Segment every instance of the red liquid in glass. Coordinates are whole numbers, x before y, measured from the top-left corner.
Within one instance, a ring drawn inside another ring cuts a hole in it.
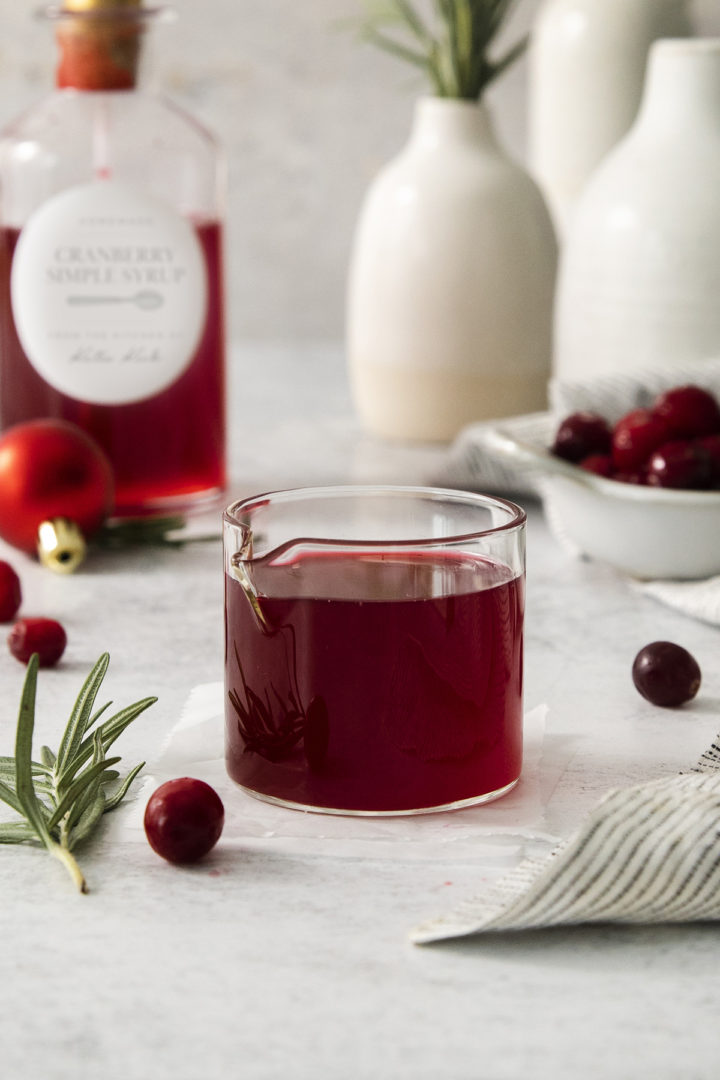
[[[225,482],[224,336],[222,278],[222,229],[216,221],[196,225],[208,273],[208,311],[200,342],[190,365],[176,382],[156,396],[130,404],[106,406],[77,401],[50,387],[27,360],[15,330],[10,298],[10,268],[19,230],[0,229],[0,429],[35,418],[59,418],[75,423],[89,433],[106,451],[115,471],[117,515],[129,516],[154,510],[186,508],[203,496],[222,490]]]
[[[478,798],[502,789],[518,779],[521,765],[523,580],[498,564],[467,553],[307,553],[281,564],[259,560],[249,566],[266,629],[260,623],[240,582],[226,575],[226,757],[230,777],[251,791],[291,803],[346,811],[395,812],[437,807]]]

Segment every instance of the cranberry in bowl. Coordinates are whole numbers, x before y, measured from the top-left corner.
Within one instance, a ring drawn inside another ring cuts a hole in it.
[[[638,579],[699,579],[720,574],[720,412],[711,395],[698,387],[673,387],[643,408],[633,408],[613,421],[584,412],[560,418],[548,417],[521,440],[501,424],[477,432],[486,452],[532,476],[541,495],[549,525],[564,545]],[[605,420],[605,436],[597,438],[603,428],[599,420]],[[567,454],[567,446],[573,447],[572,459]]]

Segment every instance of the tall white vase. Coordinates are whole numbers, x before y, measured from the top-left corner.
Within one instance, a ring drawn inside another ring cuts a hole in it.
[[[687,36],[691,31],[687,0],[543,0],[534,25],[529,55],[529,150],[531,167],[550,204],[559,234],[564,236],[574,205],[584,185],[607,152],[626,134],[635,119],[641,98],[649,48],[657,38]]]
[[[646,90],[637,122],[625,140],[608,156],[590,181],[578,205],[562,259],[558,287],[556,329],[556,374],[562,378],[581,378],[610,372],[662,368],[720,356],[720,39],[689,39],[657,42],[651,51]]]
[[[545,202],[527,172],[508,159],[496,141],[488,112],[481,104],[426,97],[417,103],[411,138],[401,153],[380,173],[367,194],[356,232],[348,284],[347,341],[350,374],[357,408],[368,429],[384,437],[421,440],[448,440],[470,421],[544,408],[551,361],[552,310],[556,264],[555,238]]]

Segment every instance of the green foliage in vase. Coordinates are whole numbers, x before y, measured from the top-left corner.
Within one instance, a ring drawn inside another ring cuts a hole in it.
[[[416,0],[366,0],[366,14],[360,28],[362,38],[423,70],[428,78],[436,96],[476,101],[493,81],[524,52],[527,44],[527,36],[518,41],[497,59],[491,59],[488,53],[516,0],[433,0],[427,16],[422,15]]]

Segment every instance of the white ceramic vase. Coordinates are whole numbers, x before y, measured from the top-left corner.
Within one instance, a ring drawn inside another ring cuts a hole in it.
[[[348,283],[347,340],[349,368],[357,408],[366,426],[380,436],[412,440],[449,440],[468,422],[544,408],[551,361],[552,310],[556,264],[556,245],[549,214],[539,190],[526,171],[509,159],[497,143],[487,109],[477,103],[426,97],[417,103],[411,137],[405,148],[379,175],[368,192],[357,227]]]
[[[573,207],[587,180],[609,150],[626,134],[634,120],[640,103],[649,48],[657,38],[687,36],[691,31],[687,0],[544,0],[535,19],[529,54],[529,153],[531,168],[549,202],[559,235],[564,236]]]
[[[652,48],[643,103],[634,128],[593,175],[579,203],[561,262],[557,296],[555,374],[560,378],[580,379],[612,372],[663,369],[720,355],[720,38],[658,41]]]

